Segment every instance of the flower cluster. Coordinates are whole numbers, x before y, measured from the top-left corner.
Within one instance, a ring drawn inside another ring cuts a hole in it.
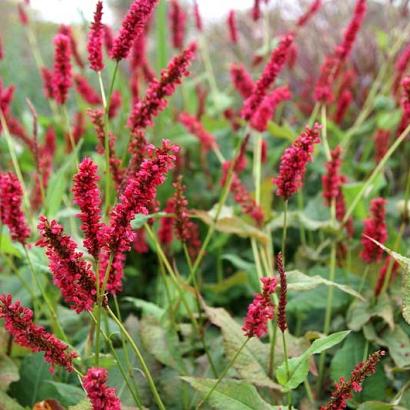
[[[110,216],[110,224],[106,231],[108,240],[106,249],[103,253],[106,260],[110,255],[114,255],[114,262],[118,261],[118,265],[123,262],[122,254],[130,250],[130,245],[134,241],[135,235],[131,228],[130,223],[136,214],[148,214],[150,207],[156,196],[157,187],[164,182],[167,173],[173,166],[175,159],[175,154],[179,149],[167,140],[163,140],[161,148],[147,147],[149,158],[143,160],[138,171],[135,175],[130,175],[117,204],[112,210]],[[121,275],[115,274],[114,269],[110,274],[107,288],[112,291],[117,291],[121,289]]]
[[[364,227],[361,240],[363,247],[363,249],[360,255],[364,262],[369,263],[381,261],[380,260],[383,254],[383,249],[381,248],[369,238],[371,238],[382,244],[384,244],[387,239],[387,227],[385,217],[385,210],[386,200],[382,198],[376,198],[371,201],[370,210],[371,216],[364,221]]]
[[[366,377],[373,375],[376,371],[376,366],[385,354],[385,351],[379,350],[369,356],[367,360],[356,365],[352,372],[349,380],[347,382],[342,376],[336,384],[334,391],[332,393],[330,401],[325,405],[321,407],[321,410],[344,410],[347,406],[347,401],[353,397],[353,392],[360,392],[362,389],[362,384]]]
[[[193,116],[185,112],[181,112],[178,118],[179,121],[189,132],[197,137],[204,152],[207,152],[213,148],[216,144],[215,137],[204,129],[201,123]]]
[[[186,17],[185,13],[178,0],[171,0],[170,4],[169,17],[172,39],[172,44],[174,48],[178,49],[182,49],[185,35]]]
[[[252,78],[248,71],[242,65],[238,64],[232,64],[230,68],[230,74],[232,83],[234,87],[243,98],[248,98],[252,94],[254,87],[254,83]]]
[[[112,59],[119,61],[127,57],[135,40],[143,33],[145,26],[150,18],[154,9],[158,2],[158,0],[135,0],[129,9],[127,14],[122,22],[122,23],[119,33],[112,46],[111,53]]]
[[[115,389],[107,386],[108,376],[107,370],[103,368],[89,368],[87,373],[83,378],[83,385],[92,406],[92,410],[121,410],[121,403],[118,397],[117,397]]]
[[[254,89],[251,95],[245,100],[241,114],[245,120],[250,120],[253,115],[256,111],[266,95],[270,87],[274,82],[285,64],[288,52],[293,42],[293,35],[289,34],[283,37],[275,50],[274,49],[268,63],[264,69],[260,78],[256,81]]]
[[[283,263],[283,258],[281,253],[279,253],[276,258],[277,268],[279,273],[280,279],[280,289],[278,310],[278,314],[277,321],[279,329],[284,333],[287,328],[286,308],[287,302],[287,283],[286,274]]]
[[[17,177],[13,173],[9,172],[7,173],[0,173],[0,217],[1,223],[5,225],[9,228],[10,234],[12,239],[21,243],[24,245],[30,235],[30,230],[28,226],[24,215],[22,211],[22,205],[23,191]]]
[[[102,71],[104,67],[102,50],[104,30],[104,27],[102,23],[103,9],[103,5],[102,1],[98,1],[96,5],[96,9],[94,15],[94,19],[89,32],[88,37],[87,49],[88,51],[88,58],[90,65],[91,69],[97,72]]]
[[[271,299],[271,296],[275,291],[277,284],[275,277],[261,277],[262,287],[262,292],[257,294],[248,308],[247,314],[242,329],[246,337],[263,337],[267,332],[267,323],[274,318],[275,307]]]
[[[54,39],[55,51],[53,77],[53,96],[57,103],[64,105],[68,97],[68,91],[72,84],[72,69],[70,61],[71,53],[71,46],[69,37],[63,34],[57,34]]]
[[[298,27],[303,27],[317,12],[320,8],[322,3],[322,0],[313,0],[313,1],[307,11],[301,16],[299,18],[296,23],[297,28]]]
[[[90,85],[85,77],[79,74],[74,75],[75,86],[76,84],[76,89],[79,94],[88,104],[93,105],[98,105],[102,102],[100,97],[96,91]]]
[[[265,132],[269,121],[273,116],[279,103],[291,99],[291,92],[287,86],[283,86],[277,88],[264,98],[262,102],[257,110],[252,117],[250,123],[252,127],[256,130],[260,132]]]
[[[191,43],[183,52],[172,59],[167,68],[161,72],[160,80],[153,79],[149,85],[144,99],[137,101],[134,106],[129,119],[129,125],[132,130],[143,129],[152,124],[153,117],[165,108],[167,104],[165,97],[170,96],[174,93],[177,85],[181,83],[182,78],[189,75],[188,68],[194,58],[196,50],[196,43]]]
[[[99,178],[97,165],[89,158],[85,158],[79,166],[78,173],[74,176],[72,189],[73,193],[74,201],[79,207],[81,212],[78,216],[82,222],[81,228],[84,235],[84,246],[97,261],[103,240],[102,229],[103,231],[103,224],[101,220],[101,197],[98,185]]]
[[[182,178],[180,175],[173,185],[175,189],[174,202],[175,221],[174,223],[176,235],[180,241],[187,245],[191,259],[195,259],[201,247],[201,242],[199,236],[199,231],[198,227],[189,217],[188,206],[188,202],[185,196],[185,187],[182,183]]]
[[[341,164],[341,159],[342,151],[340,146],[338,146],[333,150],[331,152],[331,158],[326,164],[326,174],[322,176],[323,195],[326,205],[329,206],[331,205],[332,201],[336,201],[344,179],[340,172]]]
[[[90,311],[96,299],[96,280],[90,264],[83,259],[83,254],[77,251],[77,245],[69,236],[64,234],[63,227],[53,220],[50,223],[45,216],[40,216],[38,227],[41,237],[36,245],[46,248],[46,254],[49,260],[49,265],[50,269],[53,274],[53,280],[55,284],[61,291],[63,298],[70,307],[78,313],[86,310]]]
[[[321,127],[317,122],[312,128],[306,127],[305,131],[295,140],[291,146],[286,149],[282,156],[280,161],[279,174],[273,181],[277,186],[277,195],[282,197],[287,200],[296,193],[298,189],[302,186],[303,180],[306,170],[307,163],[312,161],[313,146],[321,141],[319,136]]]
[[[28,308],[21,305],[20,301],[13,302],[11,295],[6,295],[2,294],[0,297],[0,318],[4,318],[4,325],[6,329],[14,338],[15,342],[24,347],[29,349],[34,352],[44,352],[44,358],[51,366],[49,371],[53,372],[54,366],[58,365],[63,367],[68,371],[73,371],[73,365],[72,360],[79,356],[74,352],[69,352],[67,345],[45,330],[43,327],[35,325],[32,320],[33,318],[33,312]]]
[[[229,32],[229,36],[230,40],[233,44],[237,44],[238,42],[238,33],[236,19],[236,14],[234,10],[230,10],[227,19],[227,24]]]

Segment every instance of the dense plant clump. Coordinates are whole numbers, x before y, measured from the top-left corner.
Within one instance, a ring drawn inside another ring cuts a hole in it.
[[[388,2],[382,7],[374,0],[353,0],[346,2],[296,1],[288,8],[278,2],[251,0],[247,11],[234,7],[214,23],[206,18],[207,1],[131,0],[117,13],[109,13],[110,1],[96,1],[94,13],[85,25],[44,25],[28,1],[0,2],[0,10],[20,23],[12,30],[28,39],[27,55],[15,58],[26,47],[22,40],[17,48],[7,30],[0,29],[0,409],[127,409],[312,409],[323,410],[410,409],[409,371],[410,367],[410,29],[407,23],[408,2]],[[20,81],[20,65],[30,66],[30,86]],[[107,23],[110,14],[121,17],[117,25]]]

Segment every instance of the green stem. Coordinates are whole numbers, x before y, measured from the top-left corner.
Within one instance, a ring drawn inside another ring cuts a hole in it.
[[[243,343],[225,368],[222,373],[217,380],[210,390],[208,392],[204,398],[200,401],[196,407],[197,410],[205,404],[205,403],[210,397],[214,391],[223,379],[231,367],[232,367],[239,355],[242,351],[250,339],[249,336]]]
[[[326,105],[322,105],[321,109],[321,113],[322,131],[322,137],[325,153],[327,160],[331,160],[331,155],[330,148],[328,143],[327,134],[327,120],[326,109]]]
[[[359,288],[358,292],[361,293],[363,289],[366,282],[370,267],[370,265],[366,265],[364,272],[362,276],[362,279]]]
[[[160,397],[153,379],[151,374],[139,349],[132,338],[127,331],[119,319],[115,315],[107,305],[106,309],[109,315],[114,321],[127,339],[131,347],[136,355],[138,359],[149,386],[152,394],[153,394],[154,399],[158,406],[160,410],[165,410],[165,407]]]
[[[285,332],[281,332],[282,334],[282,339],[284,355],[285,366],[287,378],[288,382],[290,379],[290,373],[288,359],[287,342],[286,344]],[[290,389],[288,392],[288,409],[291,410],[292,406],[292,397]]]

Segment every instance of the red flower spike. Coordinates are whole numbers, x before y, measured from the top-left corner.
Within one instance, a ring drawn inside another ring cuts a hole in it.
[[[204,152],[207,152],[211,150],[215,147],[216,143],[215,137],[204,129],[201,123],[193,116],[185,112],[181,112],[178,118],[179,121],[187,130],[189,132],[197,137]]]
[[[258,21],[260,19],[261,15],[261,9],[260,0],[254,0],[254,2],[252,10],[252,18],[254,21]]]
[[[382,290],[386,277],[388,271],[390,270],[391,274],[391,278],[392,277],[397,273],[400,268],[400,264],[394,259],[390,256],[390,255],[386,257],[385,262],[379,272],[379,275],[375,285],[374,294],[377,298],[379,296]]]
[[[164,216],[166,217],[161,218],[159,227],[158,232],[158,238],[161,244],[165,247],[169,247],[172,242],[173,238],[173,232],[174,218]],[[175,209],[175,200],[173,197],[168,200],[164,209],[164,213],[170,214],[174,213]]]
[[[347,382],[342,376],[340,379],[331,395],[331,398],[328,403],[320,408],[320,410],[344,410],[347,406],[347,401],[353,397],[353,392],[360,392],[362,389],[361,385],[367,377],[373,375],[376,371],[376,367],[379,362],[386,353],[385,351],[379,350],[369,356],[367,360],[356,365],[352,372],[349,380]]]
[[[171,0],[170,4],[169,17],[170,29],[171,33],[172,45],[175,49],[182,49],[184,41],[186,25],[186,17],[185,13],[178,0]]]
[[[385,217],[385,210],[386,200],[382,198],[376,198],[371,201],[370,208],[370,217],[364,221],[364,227],[361,240],[363,247],[363,249],[360,255],[364,262],[368,263],[379,262],[383,255],[384,250],[368,238],[369,237],[383,244],[387,241],[387,227]]]
[[[84,64],[78,50],[77,42],[74,35],[73,31],[71,27],[66,25],[61,25],[59,30],[58,33],[66,35],[70,40],[70,46],[73,58],[79,68],[82,69],[84,68]]]
[[[103,58],[102,47],[103,45],[104,27],[102,23],[103,9],[103,5],[102,1],[98,1],[96,5],[96,9],[94,15],[94,19],[89,31],[88,38],[87,48],[88,52],[88,58],[90,65],[91,69],[97,72],[102,71],[104,67]]]
[[[77,173],[73,179],[73,185],[72,189],[73,193],[74,201],[79,207],[81,212],[77,215],[82,222],[81,229],[84,235],[84,239],[83,243],[88,252],[98,261],[101,245],[105,242],[102,237],[103,224],[101,218],[101,195],[98,186],[99,177],[97,165],[89,158],[84,158],[80,165]]]
[[[341,94],[337,100],[337,106],[335,115],[334,119],[335,123],[339,125],[342,123],[345,116],[353,100],[353,96],[351,92],[346,89],[341,92]]]
[[[252,94],[254,87],[254,83],[252,78],[248,71],[242,65],[238,64],[232,64],[230,68],[230,74],[232,83],[234,87],[243,98],[248,98]]]
[[[195,25],[198,31],[202,31],[203,30],[203,26],[202,19],[197,1],[194,1],[194,13]]]
[[[18,4],[17,6],[18,10],[18,14],[20,23],[24,26],[27,26],[29,23],[29,19],[24,6],[22,4]]]
[[[282,333],[287,329],[286,309],[287,301],[287,283],[286,274],[283,263],[282,254],[278,253],[276,261],[278,270],[280,278],[280,289],[278,311],[278,315],[277,320],[278,326]]]
[[[305,174],[307,163],[311,161],[314,147],[314,144],[320,143],[320,137],[319,137],[321,126],[316,123],[312,128],[306,127],[305,131],[295,140],[291,146],[286,149],[282,156],[280,161],[279,174],[273,181],[277,186],[277,195],[282,197],[287,200],[296,193],[303,183],[303,178]]]
[[[229,32],[229,36],[231,43],[236,44],[238,43],[238,32],[236,20],[236,14],[234,10],[230,10],[227,19],[227,24]]]
[[[326,164],[326,174],[322,176],[323,195],[326,205],[330,206],[333,200],[335,201],[338,196],[341,186],[345,179],[340,174],[342,150],[339,146],[331,151],[331,158]]]
[[[100,97],[96,91],[90,85],[85,77],[79,74],[76,74],[74,78],[75,83],[77,92],[78,92],[85,102],[86,102],[91,105],[98,105],[102,103],[102,101]]]
[[[121,94],[119,90],[115,90],[112,95],[111,98],[108,114],[110,120],[116,117],[121,107],[122,102],[122,98]]]
[[[121,410],[121,403],[119,398],[117,397],[115,389],[107,386],[108,378],[108,370],[101,368],[89,368],[87,373],[83,378],[83,385],[92,406],[92,410]]]
[[[73,365],[72,360],[79,356],[74,352],[69,352],[69,347],[50,333],[46,331],[43,327],[35,325],[32,320],[33,318],[33,312],[28,308],[21,305],[20,301],[13,302],[11,295],[2,294],[0,297],[0,318],[4,318],[4,327],[19,345],[29,349],[33,352],[44,352],[44,358],[50,365],[50,372],[54,372],[54,366],[58,365],[63,367],[69,372],[73,371]]]
[[[182,78],[189,75],[188,68],[194,58],[196,50],[196,43],[191,43],[184,51],[172,59],[167,68],[161,72],[161,80],[153,79],[149,85],[144,99],[137,101],[134,106],[128,122],[129,127],[134,131],[138,129],[143,129],[153,124],[153,118],[167,106],[166,98],[172,95],[177,87],[181,82]]]
[[[69,236],[64,234],[63,227],[53,220],[50,223],[45,216],[40,216],[38,227],[41,237],[36,245],[46,248],[46,254],[49,260],[49,265],[50,269],[53,274],[53,280],[55,284],[60,290],[65,301],[70,307],[78,313],[85,311],[91,311],[96,300],[96,280],[90,264],[83,259],[83,254],[77,251],[77,245]]]
[[[53,84],[53,94],[57,103],[63,105],[67,101],[69,88],[72,86],[72,69],[70,61],[71,53],[70,39],[65,34],[57,34],[54,40],[55,52],[54,61]]]
[[[260,132],[266,131],[269,122],[274,115],[277,107],[281,102],[288,100],[292,97],[290,90],[287,86],[277,88],[270,94],[265,97],[255,113],[254,114],[251,119],[250,124],[254,129]]]
[[[374,136],[375,156],[375,162],[378,164],[387,152],[389,147],[390,133],[390,131],[385,129],[378,129],[375,134]]]
[[[261,278],[262,286],[262,292],[257,294],[248,308],[247,314],[242,329],[246,337],[263,337],[267,332],[267,323],[274,318],[274,305],[271,299],[271,296],[275,291],[277,284],[276,278],[270,277]]]
[[[22,211],[23,191],[17,176],[10,172],[6,173],[0,173],[0,217],[2,224],[6,225],[9,229],[12,240],[17,241],[24,246],[31,233],[24,215]]]
[[[260,78],[256,81],[254,89],[252,93],[245,101],[242,109],[241,116],[246,120],[250,120],[262,102],[268,91],[270,86],[274,83],[277,77],[285,64],[288,52],[293,42],[293,35],[289,34],[284,36],[277,47],[272,53],[269,62],[265,67]]]
[[[114,39],[112,30],[110,26],[104,24],[103,26],[104,32],[104,43],[106,51],[108,55],[111,55],[112,50],[114,42]]]
[[[154,9],[158,2],[158,0],[134,0],[128,11],[128,12],[123,21],[118,35],[113,44],[111,52],[111,58],[117,61],[127,58],[133,43],[138,37],[142,35],[145,27],[151,16]]]
[[[43,90],[44,94],[47,99],[54,99],[54,85],[53,72],[49,69],[45,67],[41,67],[41,74],[43,81]]]
[[[317,12],[320,8],[322,4],[322,0],[313,0],[310,6],[306,12],[297,20],[296,25],[298,27],[303,27]]]

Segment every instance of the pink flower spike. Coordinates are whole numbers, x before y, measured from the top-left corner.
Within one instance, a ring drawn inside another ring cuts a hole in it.
[[[123,21],[118,36],[114,41],[111,53],[112,59],[119,61],[127,57],[131,49],[133,42],[142,34],[147,23],[151,16],[154,9],[158,2],[158,0],[134,0],[128,11],[128,12]]]
[[[79,356],[74,352],[70,352],[68,346],[53,335],[40,326],[35,325],[32,320],[33,318],[33,312],[28,308],[21,305],[20,301],[13,302],[11,295],[2,294],[0,297],[0,318],[4,318],[4,327],[14,338],[15,342],[21,346],[29,349],[33,352],[44,352],[44,358],[50,365],[50,372],[54,372],[54,366],[58,365],[63,367],[69,372],[73,371],[73,365],[72,360]]]
[[[172,45],[175,49],[182,49],[184,41],[186,24],[186,16],[181,5],[178,0],[171,0],[170,2],[169,19],[171,31]]]
[[[236,19],[236,14],[234,10],[230,10],[227,19],[227,24],[229,32],[229,36],[231,43],[236,44],[238,43],[238,33]]]
[[[106,369],[100,368],[89,368],[87,373],[83,378],[83,382],[84,388],[91,403],[93,410],[121,410],[121,403],[119,398],[117,397],[115,389],[107,386],[108,378],[108,373]]]
[[[248,98],[252,94],[254,87],[254,83],[252,78],[248,71],[240,64],[232,64],[230,68],[230,74],[232,83],[234,87],[243,98]]]
[[[77,91],[86,102],[91,105],[98,105],[102,103],[101,99],[97,92],[93,89],[89,83],[86,78],[79,74],[76,74],[74,78],[75,83]]]
[[[70,39],[65,34],[57,34],[54,40],[55,52],[54,61],[53,84],[53,94],[57,103],[63,105],[67,101],[69,88],[72,86],[72,69],[70,61],[71,53]]]
[[[90,65],[91,69],[97,72],[102,71],[104,67],[103,58],[102,47],[103,43],[104,27],[102,23],[103,9],[103,5],[102,1],[98,1],[96,5],[96,9],[94,15],[94,19],[89,32],[88,37],[87,49],[88,51],[88,58]]]
[[[310,6],[306,12],[300,17],[296,23],[296,26],[301,27],[305,25],[317,12],[321,6],[322,4],[322,0],[313,0]]]

